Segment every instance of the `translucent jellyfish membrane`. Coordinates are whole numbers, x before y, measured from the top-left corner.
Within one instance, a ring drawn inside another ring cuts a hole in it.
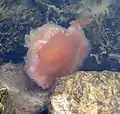
[[[85,37],[84,32],[82,28],[84,27],[91,22],[91,19],[87,18],[89,19],[72,21],[70,27],[67,28],[69,29],[66,29],[60,26],[52,24],[46,24],[39,28],[31,31],[29,36],[26,37],[26,44],[28,48],[28,50],[26,60],[26,71],[29,77],[35,81],[38,85],[45,89],[51,87],[57,76],[65,76],[74,72],[78,69],[83,62],[85,58],[86,58],[90,51],[90,46],[89,42]]]

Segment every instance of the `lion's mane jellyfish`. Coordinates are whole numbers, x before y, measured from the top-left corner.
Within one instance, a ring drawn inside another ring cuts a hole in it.
[[[26,60],[26,71],[28,76],[32,79],[40,86],[45,89],[48,88],[50,88],[57,76],[64,76],[74,72],[79,68],[82,64],[84,60],[87,56],[88,55],[90,50],[90,46],[89,42],[85,37],[84,32],[82,28],[84,27],[91,22],[91,18],[87,18],[89,19],[72,21],[70,27],[67,28],[69,29],[66,29],[60,26],[52,24],[46,24],[39,28],[31,31],[29,36],[27,37],[26,38],[26,42],[28,49]]]

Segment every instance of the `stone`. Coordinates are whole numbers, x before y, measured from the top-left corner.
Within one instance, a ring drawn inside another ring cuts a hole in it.
[[[114,72],[106,72],[108,71],[100,72],[95,72],[91,71],[93,72],[78,72],[68,77],[63,77],[59,80],[56,81],[55,87],[55,91],[51,98],[51,102],[50,107],[51,114],[119,114],[120,112],[120,89],[120,73]]]
[[[0,103],[3,103],[1,104],[0,105],[0,109],[1,113],[4,109],[4,114],[34,114],[38,114],[46,107],[49,102],[49,98],[51,91],[52,90],[43,90],[39,87],[31,80],[29,80],[27,75],[26,75],[24,70],[22,66],[15,64],[17,65],[14,65],[10,63],[6,64],[5,64],[1,66],[0,67]]]

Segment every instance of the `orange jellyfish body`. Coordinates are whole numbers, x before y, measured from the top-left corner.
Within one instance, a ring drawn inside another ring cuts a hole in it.
[[[88,24],[91,20],[92,19],[89,19],[85,21],[78,21],[78,20],[71,23],[71,26],[67,29],[65,29],[59,26],[51,24],[46,24],[39,28],[31,32],[29,36],[27,38],[27,44],[28,48],[26,65],[28,77],[29,75],[31,79],[32,79],[40,86],[44,88],[50,88],[57,76],[64,76],[77,70],[77,69],[82,63],[89,53],[90,49],[90,45],[88,40],[85,37],[83,30],[80,25],[84,26]]]

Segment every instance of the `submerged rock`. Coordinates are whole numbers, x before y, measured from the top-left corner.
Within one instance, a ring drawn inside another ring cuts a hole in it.
[[[79,72],[68,77],[63,77],[59,80],[56,81],[55,93],[52,95],[51,99],[51,103],[50,107],[51,111],[52,114],[94,114],[119,114],[120,112],[119,105],[120,107],[120,82],[119,84],[120,78],[120,73],[114,72],[109,72],[105,71],[107,72]]]
[[[25,74],[22,67],[17,65],[14,65],[9,63],[4,65],[0,67],[0,107],[1,114],[4,110],[4,114],[40,114],[41,111],[48,106],[49,102],[50,104],[51,114],[67,114],[65,113],[74,114],[99,114],[97,113],[104,114],[119,114],[120,112],[119,108],[120,104],[120,83],[119,85],[120,77],[120,73],[114,72],[106,72],[108,71],[100,72],[78,72],[66,77],[61,77],[56,80],[55,85],[55,89],[53,95],[51,93],[53,92],[53,88],[52,88],[48,90],[43,90],[30,80],[28,78]]]
[[[0,114],[3,114],[4,110],[4,106],[0,103]]]
[[[0,94],[1,96],[0,99],[3,99],[0,101],[2,104],[1,103],[2,108],[0,108],[0,112],[2,109],[2,112],[4,107],[4,114],[38,114],[46,107],[49,102],[49,98],[51,91],[52,90],[43,90],[32,82],[32,81],[28,79],[28,78],[24,72],[22,67],[17,65],[15,65],[8,63],[10,64],[8,64],[1,66],[0,67],[0,88],[4,88],[2,89],[0,89]],[[1,95],[1,92],[2,90],[2,94]],[[3,94],[3,93],[7,93],[5,94]],[[2,105],[3,103],[3,107]]]
[[[4,108],[3,104],[2,104],[7,92],[7,89],[1,86],[3,85],[0,85],[0,86],[0,114],[3,114],[4,110]]]

